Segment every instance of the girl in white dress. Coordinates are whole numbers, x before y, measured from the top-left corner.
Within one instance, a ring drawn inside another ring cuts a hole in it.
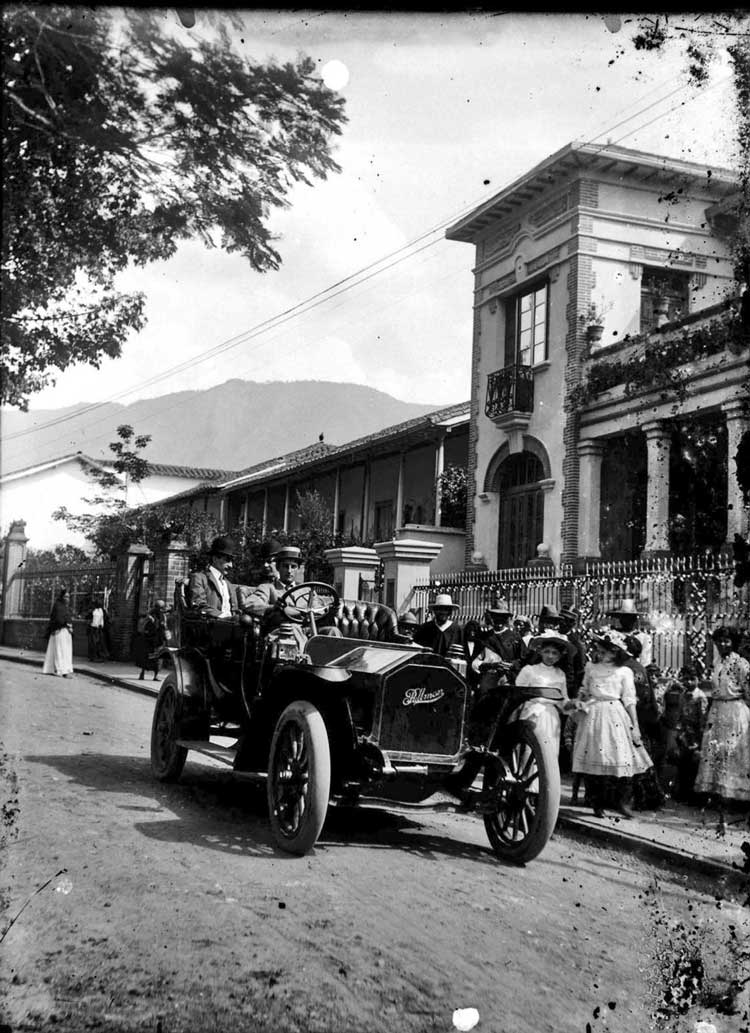
[[[750,802],[750,663],[736,652],[740,634],[733,628],[720,627],[711,634],[720,658],[711,674],[710,706],[701,745],[699,766],[695,784],[696,792],[709,793],[718,798],[721,824],[723,820],[723,801],[729,799]]]
[[[557,699],[541,697],[525,701],[518,716],[533,723],[541,738],[551,743],[557,757],[559,753],[561,724],[560,711],[565,711],[571,703],[568,696],[566,676],[559,666],[560,659],[567,653],[567,640],[553,629],[548,629],[530,641],[531,649],[537,652],[541,658],[540,662],[522,667],[515,679],[515,686],[529,686],[555,690],[559,694]]]
[[[576,732],[572,764],[573,772],[584,776],[587,797],[597,817],[604,817],[603,805],[609,785],[615,784],[616,810],[625,818],[633,817],[625,804],[631,778],[652,766],[651,760],[642,745],[636,710],[636,694],[633,673],[623,662],[626,656],[626,643],[623,635],[611,629],[603,629],[593,636],[597,657],[586,665],[581,689],[574,703],[582,714]]]

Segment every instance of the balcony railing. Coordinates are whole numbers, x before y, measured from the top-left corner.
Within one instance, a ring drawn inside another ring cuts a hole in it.
[[[491,420],[508,413],[513,412],[532,413],[534,401],[534,386],[533,371],[530,366],[513,364],[488,375],[485,413]]]

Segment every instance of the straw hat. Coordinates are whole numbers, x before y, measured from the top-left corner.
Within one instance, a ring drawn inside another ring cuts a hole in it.
[[[548,646],[552,646],[560,651],[561,654],[567,652],[568,646],[568,640],[560,635],[552,629],[548,629],[531,639],[530,644],[531,648],[538,651]]]
[[[593,642],[627,655],[628,651],[627,646],[626,637],[620,632],[610,628],[602,628],[592,634],[592,640]]]
[[[279,550],[279,551],[273,554],[273,558],[277,561],[288,560],[299,563],[301,560],[301,551],[298,547],[290,545],[284,545]]]
[[[443,608],[449,608],[453,610],[459,610],[459,605],[453,602],[450,594],[447,593],[437,594],[434,600],[430,605],[430,609]]]

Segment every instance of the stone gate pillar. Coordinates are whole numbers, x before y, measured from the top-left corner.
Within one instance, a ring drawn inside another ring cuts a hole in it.
[[[140,612],[145,612],[148,600],[144,599],[143,582],[152,553],[145,545],[133,544],[117,559],[114,586],[110,599],[109,613],[110,619],[110,632],[113,660],[130,660],[132,641]]]
[[[384,565],[384,602],[398,612],[404,607],[415,584],[428,578],[430,565],[442,548],[442,544],[415,539],[398,539],[374,544],[374,549]]]
[[[8,534],[5,538],[5,547],[2,576],[2,617],[9,617],[21,613],[24,581],[14,576],[23,569],[26,556],[28,539],[25,534],[25,520],[12,521]]]
[[[153,557],[152,600],[161,599],[165,601],[168,608],[172,608],[174,604],[175,581],[179,579],[184,580],[188,578],[189,568],[190,549],[184,541],[173,541],[161,548],[155,549]]]
[[[343,600],[354,601],[359,598],[359,590],[360,578],[372,573],[379,565],[380,561],[376,552],[371,548],[356,546],[350,546],[325,550],[326,559],[334,569],[334,586]]]

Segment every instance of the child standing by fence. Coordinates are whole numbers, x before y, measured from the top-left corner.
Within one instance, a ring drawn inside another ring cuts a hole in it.
[[[624,663],[628,652],[623,634],[610,629],[603,629],[592,636],[597,658],[586,665],[582,686],[576,701],[578,709],[583,715],[577,728],[573,752],[573,772],[584,776],[587,798],[597,817],[604,817],[604,804],[610,787],[614,788],[617,812],[628,819],[632,816],[626,805],[632,777],[652,767],[650,758],[642,746],[636,710],[636,695],[633,673]]]

